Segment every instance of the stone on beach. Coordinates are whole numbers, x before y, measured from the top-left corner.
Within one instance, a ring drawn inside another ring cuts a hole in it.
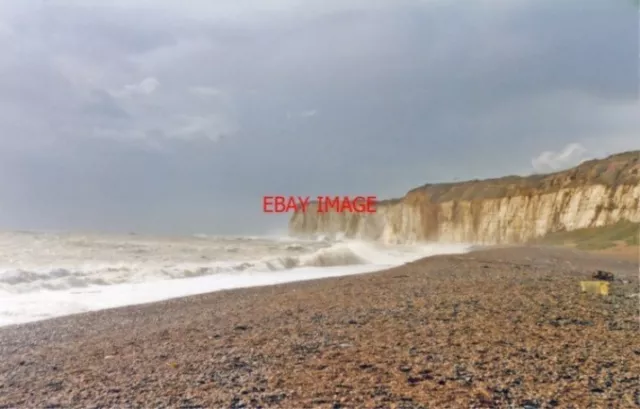
[[[485,250],[465,255],[437,256],[378,273],[221,292],[78,315],[0,329],[0,407],[57,407],[70,408],[105,407],[142,408],[154,407],[229,408],[312,408],[543,407],[635,407],[640,393],[637,305],[637,264],[569,250],[532,247]],[[586,297],[576,290],[576,281],[594,268],[615,272],[616,278],[623,278],[609,297]]]

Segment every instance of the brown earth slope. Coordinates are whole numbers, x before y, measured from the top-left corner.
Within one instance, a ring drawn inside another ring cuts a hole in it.
[[[636,261],[640,260],[640,223],[634,223],[627,221],[621,221],[613,224],[600,227],[579,229],[571,231],[563,231],[551,233],[532,241],[541,244],[572,247],[583,250],[595,252],[620,258],[624,258],[632,261]]]

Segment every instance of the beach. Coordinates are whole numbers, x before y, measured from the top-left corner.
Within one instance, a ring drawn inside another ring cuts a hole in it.
[[[68,316],[31,323],[0,328],[0,408],[469,408],[516,407],[527,408],[574,407],[632,408],[640,406],[640,370],[638,261],[569,249],[542,247],[506,247],[453,255],[434,256],[380,272],[218,292]],[[614,273],[610,296],[581,294],[579,282],[599,269]]]

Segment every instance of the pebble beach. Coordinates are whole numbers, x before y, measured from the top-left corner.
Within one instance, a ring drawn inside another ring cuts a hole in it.
[[[481,250],[461,255],[435,256],[381,272],[262,287],[226,291],[95,312],[0,328],[0,408],[443,408],[640,408],[640,373],[639,268],[638,261],[559,248],[535,247],[509,247]],[[580,280],[588,280],[597,269],[614,273],[610,296],[580,293]]]

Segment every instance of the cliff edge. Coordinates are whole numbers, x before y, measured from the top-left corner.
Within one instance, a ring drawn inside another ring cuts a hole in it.
[[[427,184],[409,191],[403,198],[379,202],[375,214],[353,213],[317,213],[314,203],[305,213],[295,212],[289,221],[289,233],[296,236],[327,235],[343,234],[347,237],[395,243],[422,241],[457,242],[488,244],[523,243],[551,233],[611,225],[623,221],[640,222],[640,150],[617,154],[601,159],[587,161],[573,168],[556,173],[524,177],[516,176],[452,183]]]

